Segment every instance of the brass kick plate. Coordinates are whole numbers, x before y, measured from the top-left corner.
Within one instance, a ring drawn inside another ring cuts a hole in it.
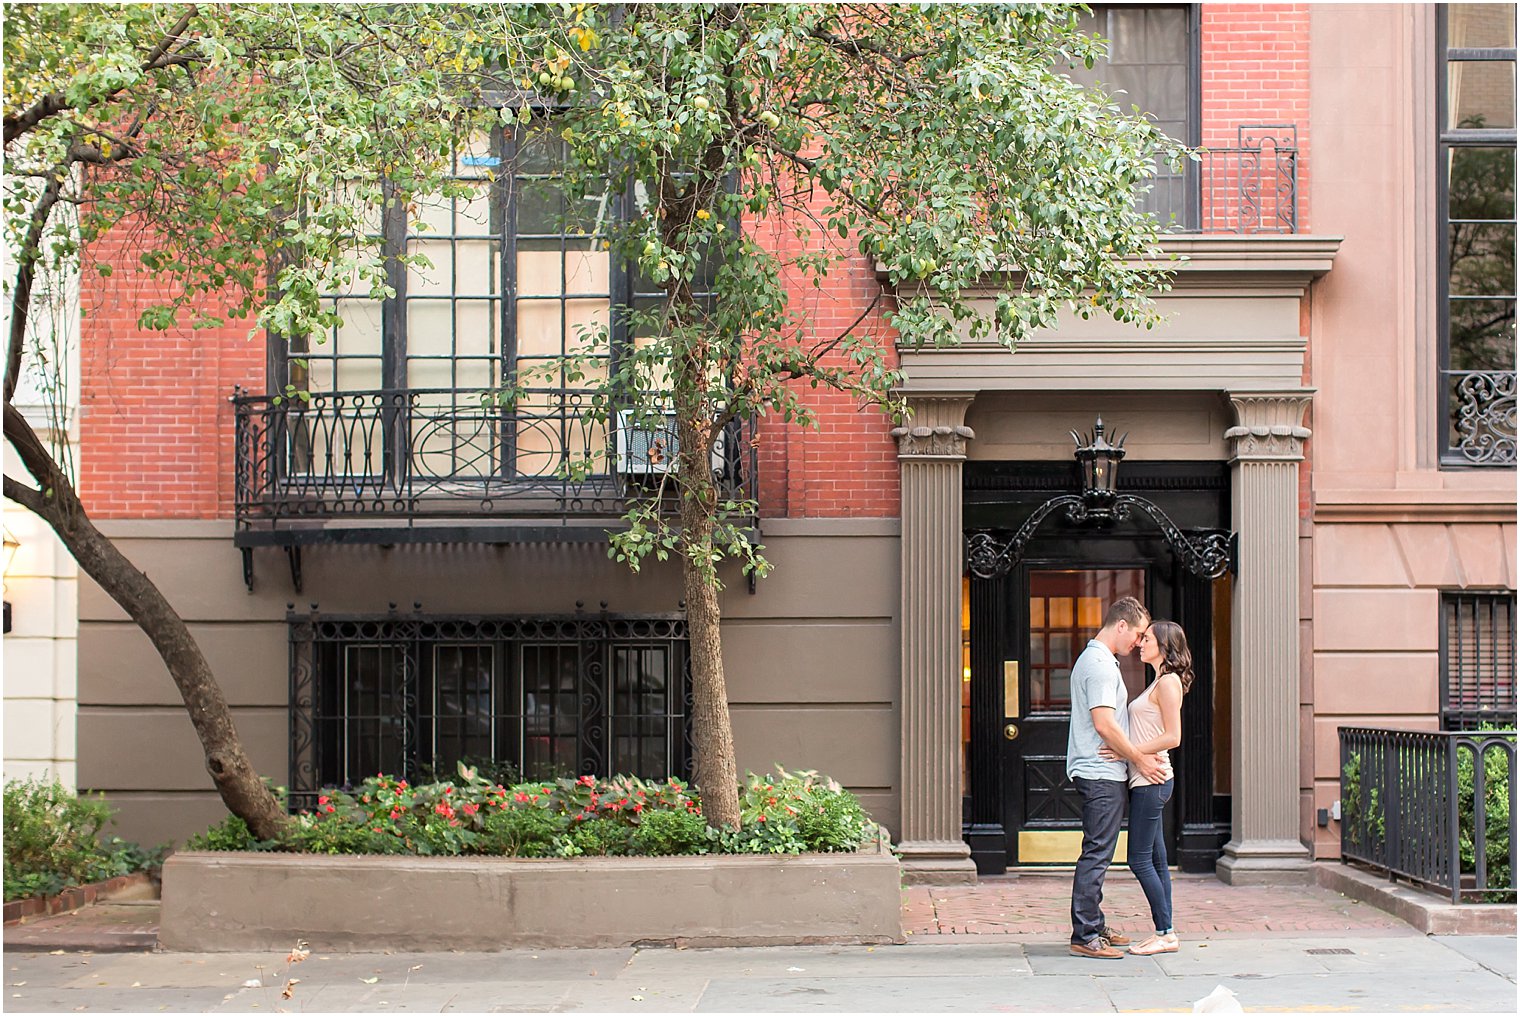
[[[1081,855],[1082,834],[1081,830],[1021,830],[1018,834],[1019,864],[1049,864],[1074,865]],[[1113,861],[1117,864],[1127,864],[1127,831],[1121,831]]]

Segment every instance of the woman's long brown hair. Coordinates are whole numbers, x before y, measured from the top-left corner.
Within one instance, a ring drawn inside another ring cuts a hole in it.
[[[1153,620],[1149,629],[1155,638],[1163,658],[1158,673],[1172,673],[1179,677],[1184,695],[1189,690],[1194,679],[1192,656],[1184,633],[1180,625],[1167,620]]]

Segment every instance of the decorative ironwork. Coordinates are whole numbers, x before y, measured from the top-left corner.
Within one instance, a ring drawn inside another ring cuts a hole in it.
[[[1185,570],[1209,580],[1220,577],[1233,568],[1235,539],[1233,533],[1215,530],[1182,531],[1153,501],[1135,494],[1116,492],[1118,466],[1126,454],[1122,436],[1112,443],[1105,439],[1103,421],[1099,418],[1083,444],[1083,436],[1070,432],[1077,447],[1074,454],[1084,477],[1082,493],[1057,495],[1045,501],[1011,534],[1004,530],[973,530],[966,534],[965,557],[969,573],[978,578],[989,579],[1007,574],[1021,559],[1041,522],[1063,508],[1067,522],[1074,525],[1106,525],[1130,519],[1136,510],[1148,517],[1159,529]]]
[[[543,721],[574,743],[574,757],[564,774],[610,775],[613,769],[634,772],[640,760],[621,760],[612,732],[613,658],[618,651],[640,655],[642,667],[661,659],[664,711],[634,717],[661,729],[651,738],[663,745],[663,771],[638,773],[657,778],[689,775],[692,746],[690,731],[691,699],[686,619],[682,614],[627,616],[603,612],[549,617],[491,616],[427,616],[420,611],[373,616],[324,616],[313,606],[310,612],[288,614],[290,637],[290,808],[311,808],[322,787],[344,785],[374,774],[370,769],[355,769],[360,760],[382,759],[387,772],[415,781],[425,771],[453,764],[440,745],[439,724],[464,722],[464,711],[449,712],[436,702],[440,679],[431,652],[440,648],[471,647],[492,662],[488,685],[472,691],[489,702],[468,716],[486,724],[493,758],[531,769],[526,748],[531,718]],[[525,690],[525,668],[533,650],[571,654],[575,709],[563,716]],[[379,673],[387,673],[394,693],[374,701],[396,703],[393,712],[353,703],[365,683],[347,656],[352,651],[372,653]]]
[[[1516,464],[1516,371],[1441,371],[1447,386],[1450,432],[1444,460],[1451,464],[1513,468]]]
[[[1477,733],[1440,732],[1343,727],[1339,728],[1341,796],[1341,859],[1365,864],[1394,878],[1401,878],[1448,893],[1454,904],[1469,899],[1515,898],[1516,844],[1516,736],[1514,730]],[[1508,879],[1502,880],[1488,867],[1491,839],[1499,832],[1488,827],[1489,768],[1496,757],[1508,789]],[[1473,806],[1463,807],[1458,768],[1471,770]],[[1462,844],[1470,844],[1473,861],[1470,871],[1462,862]]]
[[[658,490],[661,478],[673,467],[678,448],[673,417],[665,417],[663,426],[645,427],[627,412],[603,411],[601,421],[586,418],[597,406],[593,392],[570,389],[532,389],[511,409],[494,404],[491,390],[399,389],[310,394],[309,399],[235,394],[235,517],[239,529],[294,520],[370,517],[387,519],[511,517],[616,518],[624,513],[631,499]],[[724,431],[711,455],[721,500],[753,501],[758,498],[754,424],[736,419]]]
[[[1199,150],[1199,161],[1188,165],[1187,172],[1197,188],[1171,192],[1171,201],[1182,200],[1183,207],[1173,207],[1153,191],[1147,202],[1161,221],[1174,231],[1187,233],[1292,234],[1297,233],[1298,151],[1296,124],[1252,123],[1238,125],[1235,145],[1211,145]]]

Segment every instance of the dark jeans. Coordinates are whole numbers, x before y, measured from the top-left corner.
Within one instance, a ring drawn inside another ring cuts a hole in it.
[[[1073,944],[1086,943],[1099,935],[1106,923],[1101,907],[1103,881],[1114,855],[1128,795],[1127,782],[1118,780],[1093,780],[1073,776],[1073,781],[1083,798],[1082,815],[1083,843],[1073,880],[1071,911]]]
[[[1159,934],[1172,930],[1172,892],[1168,868],[1162,817],[1164,806],[1174,793],[1174,779],[1163,782],[1131,788],[1128,851],[1128,864],[1140,883],[1149,903],[1155,928]]]

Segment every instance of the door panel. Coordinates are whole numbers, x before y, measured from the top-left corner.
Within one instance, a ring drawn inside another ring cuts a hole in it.
[[[1080,851],[1081,799],[1065,772],[1067,741],[1070,723],[1070,675],[1076,659],[1101,627],[1103,614],[1114,600],[1129,595],[1146,602],[1149,582],[1146,567],[1077,567],[1035,563],[1021,566],[1009,575],[1015,586],[1009,598],[1008,624],[1021,674],[1020,700],[1027,705],[1023,715],[1007,721],[1018,735],[1005,741],[1004,762],[1005,786],[1009,792],[1004,812],[1012,863],[1074,863]],[[1132,696],[1143,688],[1143,667],[1133,653],[1119,661]]]

